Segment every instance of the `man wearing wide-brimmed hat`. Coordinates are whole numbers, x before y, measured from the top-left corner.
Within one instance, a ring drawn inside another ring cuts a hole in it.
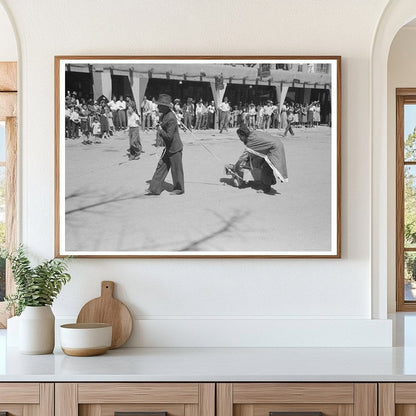
[[[164,94],[160,94],[156,103],[158,106],[158,110],[161,114],[160,124],[158,127],[158,133],[165,143],[165,150],[162,157],[159,161],[155,172],[146,193],[148,195],[159,195],[163,190],[163,183],[170,169],[171,170],[173,183],[173,190],[169,193],[172,195],[180,195],[184,193],[184,177],[182,161],[182,154],[183,146],[179,134],[177,119],[172,110],[172,99],[170,95]]]

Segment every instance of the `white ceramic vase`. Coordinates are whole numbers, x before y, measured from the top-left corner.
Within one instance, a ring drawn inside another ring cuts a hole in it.
[[[55,318],[50,306],[26,306],[21,315],[19,321],[19,351],[24,354],[48,354],[53,352],[55,339]]]

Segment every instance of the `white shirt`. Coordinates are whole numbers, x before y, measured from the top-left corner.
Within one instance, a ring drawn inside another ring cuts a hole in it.
[[[265,115],[269,115],[270,116],[273,112],[273,107],[270,105],[269,107],[268,105],[264,107],[264,113]]]
[[[220,110],[225,112],[230,111],[230,106],[228,102],[226,103],[227,102],[222,102],[219,106],[219,108]]]
[[[116,111],[118,110],[118,106],[116,102],[112,100],[108,103],[108,105],[111,111]]]
[[[138,114],[134,112],[132,114],[128,116],[128,127],[139,127],[140,123],[140,118]]]
[[[80,120],[80,119],[79,115],[77,111],[73,111],[70,116],[70,120],[72,120],[74,122],[79,122]]]
[[[118,109],[121,110],[125,110],[126,108],[126,102],[123,100],[124,101],[118,100],[116,104]]]

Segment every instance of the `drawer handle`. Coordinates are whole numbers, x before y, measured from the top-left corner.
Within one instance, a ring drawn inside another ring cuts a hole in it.
[[[149,412],[143,411],[140,411],[136,412],[116,412],[115,411],[114,416],[167,416],[168,412],[155,412],[147,411]]]
[[[269,416],[323,416],[323,413],[321,412],[302,412],[296,411],[290,412],[292,411],[286,412],[288,411],[284,412],[269,412]]]

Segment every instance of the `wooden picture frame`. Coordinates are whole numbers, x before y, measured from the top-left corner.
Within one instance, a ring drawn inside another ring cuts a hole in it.
[[[213,258],[339,258],[341,254],[341,57],[333,56],[55,56],[55,255],[59,257],[69,255],[80,257]],[[169,117],[158,113],[170,105],[170,110],[177,118],[177,130],[183,145],[179,158],[166,131]],[[173,183],[170,171],[164,182],[154,171],[160,163],[163,169],[174,167],[176,177]],[[128,122],[123,102],[127,94],[132,108]],[[286,156],[288,183],[284,173],[284,152]],[[184,171],[184,186],[180,179],[180,162]],[[168,146],[163,155],[159,145]],[[145,195],[148,185],[152,195]]]

